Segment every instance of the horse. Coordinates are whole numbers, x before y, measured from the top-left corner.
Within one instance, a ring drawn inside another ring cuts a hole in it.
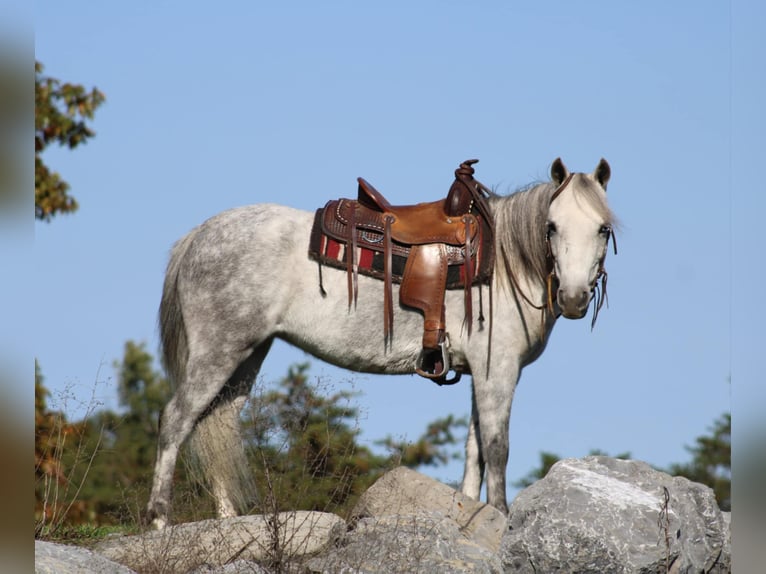
[[[220,518],[247,512],[253,485],[241,439],[240,416],[260,367],[276,337],[330,363],[359,373],[411,374],[421,349],[422,315],[401,305],[394,308],[396,331],[391,340],[383,340],[380,280],[359,275],[357,304],[348,307],[346,271],[323,268],[322,290],[318,285],[317,264],[306,253],[314,213],[274,204],[258,204],[226,210],[202,223],[173,246],[166,272],[159,313],[162,360],[175,392],[162,413],[153,483],[146,517],[156,529],[169,525],[173,475],[179,449],[191,434],[191,446],[208,481]],[[612,169],[603,158],[592,173],[570,173],[559,157],[550,166],[550,181],[530,185],[509,195],[492,194],[487,201],[494,221],[495,263],[490,288],[490,328],[453,328],[450,337],[451,366],[455,371],[471,375],[471,411],[461,492],[478,501],[485,473],[487,504],[507,513],[505,476],[509,449],[509,419],[515,388],[523,368],[541,356],[557,318],[581,319],[593,302],[595,319],[605,296],[606,278],[604,263],[615,220],[605,193]],[[446,325],[461,325],[465,317],[462,290],[446,291]],[[479,285],[475,285],[473,301],[479,301]]]

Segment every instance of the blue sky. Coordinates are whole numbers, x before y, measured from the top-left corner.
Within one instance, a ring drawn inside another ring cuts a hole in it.
[[[685,449],[735,402],[754,417],[765,393],[756,387],[765,374],[754,358],[762,346],[762,260],[754,256],[766,207],[759,170],[766,130],[762,113],[764,47],[755,23],[766,21],[762,4],[733,2],[484,2],[480,6],[451,1],[365,3],[357,2],[184,3],[167,1],[121,3],[37,2],[35,15],[36,55],[51,76],[100,88],[108,99],[95,118],[96,139],[75,151],[49,150],[44,159],[68,181],[81,206],[78,214],[35,226],[33,299],[57,302],[36,311],[32,342],[48,386],[74,417],[93,396],[107,407],[116,406],[113,361],[121,358],[125,340],[146,341],[153,354],[157,349],[156,313],[167,255],[172,243],[203,220],[229,207],[273,201],[312,211],[330,197],[354,195],[356,176],[364,176],[396,203],[432,200],[445,194],[456,166],[464,159],[478,157],[477,178],[503,193],[547,176],[549,164],[559,155],[573,171],[591,171],[602,156],[611,163],[610,203],[622,222],[618,256],[608,256],[610,308],[603,311],[593,333],[587,321],[559,321],[544,356],[524,371],[512,410],[509,479],[516,480],[537,464],[540,450],[581,457],[593,448],[631,454],[658,467],[689,459]],[[469,412],[469,383],[443,389],[417,377],[386,377],[352,374],[312,359],[311,373],[326,383],[358,389],[363,441],[392,436],[414,439],[437,417]],[[279,380],[290,364],[308,359],[301,351],[277,344],[261,372],[265,384]],[[427,472],[448,482],[461,479],[461,462]]]

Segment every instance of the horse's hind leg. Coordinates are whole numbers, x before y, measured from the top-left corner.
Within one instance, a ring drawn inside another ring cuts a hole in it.
[[[164,528],[168,523],[171,499],[173,476],[180,447],[190,434],[197,421],[207,408],[211,405],[237,369],[248,357],[249,351],[227,351],[223,345],[219,348],[202,353],[196,353],[190,349],[186,365],[184,378],[176,382],[177,388],[172,398],[163,412],[160,424],[160,433],[154,479],[147,512],[148,518],[155,528]]]
[[[218,517],[233,517],[247,512],[255,499],[255,485],[252,473],[248,466],[244,442],[241,435],[241,413],[250,393],[253,382],[271,346],[272,340],[268,340],[257,347],[246,361],[241,364],[210,408],[199,421],[192,434],[191,447],[195,460],[211,489],[216,502]]]

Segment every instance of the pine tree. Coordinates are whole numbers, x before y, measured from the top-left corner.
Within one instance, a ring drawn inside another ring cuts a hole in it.
[[[412,444],[387,438],[378,442],[394,452],[382,455],[359,443],[358,411],[352,400],[357,394],[349,390],[328,393],[327,385],[309,383],[308,363],[290,366],[286,375],[274,388],[253,395],[243,415],[242,420],[251,460],[251,469],[260,493],[261,507],[252,509],[254,513],[270,513],[281,510],[322,510],[342,514],[351,508],[361,493],[384,472],[400,464],[411,466],[440,464],[456,456],[447,449],[457,441],[453,431],[466,423],[451,416],[432,422],[422,437]],[[122,359],[115,364],[120,412],[105,410],[91,413],[81,421],[66,425],[69,439],[59,447],[54,463],[48,464],[41,445],[51,443],[51,414],[47,409],[41,375],[36,376],[36,483],[40,472],[74,486],[68,497],[69,513],[63,520],[71,523],[86,521],[95,524],[128,523],[141,518],[137,511],[145,507],[151,482],[157,442],[159,416],[171,393],[169,383],[154,367],[154,359],[143,344],[127,341]],[[177,467],[174,488],[177,517],[183,521],[212,517],[213,505],[201,486],[194,483],[182,460]]]
[[[356,393],[346,390],[327,394],[322,386],[310,384],[307,377],[308,363],[291,367],[276,389],[254,398],[250,406],[247,427],[261,499],[265,505],[264,511],[295,509],[330,511],[342,514],[351,509],[358,498],[380,475],[396,466],[440,465],[455,457],[447,448],[458,442],[453,431],[458,427],[467,425],[465,421],[449,416],[431,423],[424,434],[416,442],[394,441],[391,437],[375,442],[391,451],[388,455],[375,454],[367,447],[359,444],[358,409],[351,403]]]
[[[667,472],[673,475],[683,476],[693,481],[705,484],[712,488],[721,509],[727,511],[731,510],[731,413],[724,413],[714,422],[709,435],[704,435],[697,438],[694,446],[685,448],[692,454],[692,460],[684,464],[673,464]]]
[[[253,454],[253,465],[261,499],[265,506],[264,511],[295,509],[337,511],[347,506],[361,494],[386,466],[387,459],[374,454],[367,448],[356,443],[361,430],[353,425],[358,413],[351,403],[355,393],[345,390],[324,396],[307,379],[308,362],[289,367],[287,376],[279,382],[277,388],[254,398],[249,405],[245,428]]]

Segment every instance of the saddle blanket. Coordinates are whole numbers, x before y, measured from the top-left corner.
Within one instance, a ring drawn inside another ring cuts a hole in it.
[[[347,249],[350,248],[346,242],[329,234],[323,224],[325,208],[319,208],[316,213],[309,243],[309,256],[321,264],[347,271]],[[384,234],[380,231],[369,229],[360,229],[356,258],[359,273],[382,280],[384,279],[384,256],[383,248]],[[460,246],[446,245],[449,262],[446,289],[457,289],[465,287],[464,247]],[[410,247],[392,240],[392,282],[401,283],[402,278]],[[473,284],[488,284],[490,275],[486,273],[479,274],[481,254],[475,252],[483,245],[483,241],[476,241],[471,260]],[[376,250],[366,246],[379,243],[382,249]]]

